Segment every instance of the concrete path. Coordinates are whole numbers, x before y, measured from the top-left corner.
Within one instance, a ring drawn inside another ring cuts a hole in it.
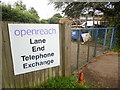
[[[90,87],[95,88],[97,87],[102,88],[117,88],[118,86],[118,57],[119,57],[118,54],[119,53],[110,52],[105,54],[104,54],[97,57],[90,63],[86,66],[84,67],[83,67],[82,71],[84,74],[85,79],[87,80]]]

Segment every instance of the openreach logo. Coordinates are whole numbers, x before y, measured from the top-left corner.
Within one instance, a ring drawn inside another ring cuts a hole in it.
[[[37,35],[47,35],[56,34],[56,29],[52,28],[50,29],[24,29],[20,30],[18,29],[14,31],[14,35],[17,36],[24,37],[24,36]]]

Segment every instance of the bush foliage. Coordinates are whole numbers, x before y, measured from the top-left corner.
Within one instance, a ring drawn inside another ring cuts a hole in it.
[[[39,17],[26,10],[21,10],[18,8],[12,8],[11,5],[7,5],[3,4],[0,6],[1,9],[2,7],[2,21],[11,21],[18,22],[31,23],[31,22],[34,23],[39,23]]]

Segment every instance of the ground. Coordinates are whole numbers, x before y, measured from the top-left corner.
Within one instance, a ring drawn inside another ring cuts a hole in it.
[[[111,52],[104,54],[97,57],[93,60],[92,61],[92,62],[88,64],[84,67],[83,66],[82,71],[84,74],[85,80],[87,80],[90,87],[95,88],[97,87],[102,88],[118,88],[118,54],[116,53]]]

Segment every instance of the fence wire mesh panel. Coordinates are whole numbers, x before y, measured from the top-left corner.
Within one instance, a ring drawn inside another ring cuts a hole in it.
[[[114,29],[109,29],[105,28],[107,29],[99,29],[98,31],[97,44],[97,50],[96,55],[98,55],[106,52],[112,49],[113,45],[114,40],[113,42],[114,34]]]
[[[96,39],[98,40],[95,42],[97,46],[96,49],[97,47],[96,51],[96,55],[102,54],[103,50],[104,45],[103,47],[104,42],[105,30],[103,29],[98,29],[98,33]]]
[[[80,52],[79,55],[80,53],[78,65],[80,67],[86,63],[87,61],[88,48],[88,46],[86,42],[83,46],[83,44],[80,45],[80,50],[79,48]]]
[[[95,47],[94,49],[95,45],[95,34],[94,30],[90,30],[91,39],[89,41],[89,60],[93,58],[94,56],[94,51]]]
[[[77,68],[77,44],[76,40],[72,40],[71,43],[71,72],[75,71]]]

